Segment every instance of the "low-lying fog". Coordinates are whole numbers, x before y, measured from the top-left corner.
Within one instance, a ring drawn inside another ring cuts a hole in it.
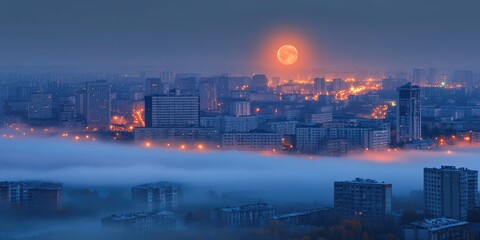
[[[422,190],[423,168],[450,165],[480,169],[480,149],[471,147],[447,149],[429,152],[419,151],[371,153],[341,158],[298,156],[277,154],[273,155],[232,151],[212,151],[194,152],[137,147],[118,144],[74,142],[51,138],[19,138],[15,139],[0,139],[0,180],[46,180],[63,182],[66,187],[130,187],[137,184],[158,181],[168,181],[181,183],[192,188],[233,192],[259,192],[265,200],[314,201],[331,203],[333,196],[333,181],[350,180],[358,177],[393,183],[393,194],[397,196],[407,194],[412,190]]]

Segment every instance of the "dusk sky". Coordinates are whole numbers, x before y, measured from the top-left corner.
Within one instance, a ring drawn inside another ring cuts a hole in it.
[[[54,0],[0,0],[0,66],[40,66],[51,65],[74,66],[144,66],[210,73],[220,73],[230,71],[267,71],[275,62],[274,55],[279,43],[299,45],[299,67],[306,69],[358,70],[363,69],[397,69],[419,67],[434,67],[454,69],[469,69],[477,63],[480,50],[479,13],[480,2],[475,0],[460,0],[455,2],[444,0],[361,0],[282,0],[244,0],[240,1],[218,0],[176,0],[168,1],[146,0],[135,1],[119,0],[88,0],[76,1]]]

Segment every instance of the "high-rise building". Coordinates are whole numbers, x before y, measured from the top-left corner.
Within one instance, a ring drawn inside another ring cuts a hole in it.
[[[96,81],[91,81],[86,83],[86,111],[87,127],[91,130],[105,130],[109,129],[111,118],[111,86],[107,81],[103,80]]]
[[[199,82],[199,92],[200,110],[206,112],[217,112],[219,109],[217,91],[216,87],[216,83],[214,80],[210,79],[204,79]]]
[[[478,183],[478,171],[466,169],[467,168],[457,168],[453,166],[442,166],[440,169],[436,168],[424,168],[424,191],[425,213],[427,217],[445,217],[460,220],[466,220],[468,210],[476,208]]]
[[[268,80],[266,76],[267,75],[260,74],[256,74],[258,75],[254,75],[252,79],[252,85],[251,89],[255,91],[267,91],[268,89]]]
[[[413,75],[412,84],[419,86],[423,86],[426,84],[427,80],[427,73],[426,69],[414,69],[413,71]]]
[[[163,95],[168,93],[169,88],[168,84],[163,82],[161,78],[146,78],[145,81],[145,94],[146,96],[157,95]]]
[[[437,85],[438,83],[437,79],[438,73],[437,69],[435,68],[429,68],[428,71],[427,80],[427,84],[430,85]]]
[[[333,79],[332,82],[332,90],[335,91],[339,91],[344,89],[345,87],[345,81],[342,79]]]
[[[177,185],[171,183],[163,182],[159,182],[157,183],[151,183],[139,185],[132,188],[132,200],[134,201],[137,208],[145,211],[174,210],[177,206]]]
[[[63,192],[63,186],[61,183],[57,183],[37,181],[24,181],[22,182],[0,182],[0,204],[3,208],[18,209],[24,211],[28,214],[48,214],[60,210],[62,206]]]
[[[53,118],[53,103],[52,94],[46,93],[34,93],[36,94],[31,94],[30,97],[28,104],[28,118],[34,120],[49,119]]]
[[[314,93],[317,94],[326,94],[327,92],[327,86],[325,78],[315,78],[314,81]]]
[[[412,86],[412,83],[408,83],[397,89],[398,94],[397,109],[396,132],[396,142],[400,144],[403,143],[414,140],[418,140],[422,138],[421,127],[421,110],[420,91],[420,87],[416,86]]]
[[[145,123],[147,128],[164,128],[199,127],[199,96],[159,95],[157,96],[145,96]]]
[[[386,216],[391,214],[392,204],[392,185],[387,183],[380,183],[374,180],[358,178],[352,181],[340,181],[334,183],[334,207],[336,212],[343,218],[359,218],[374,222],[382,222]]]

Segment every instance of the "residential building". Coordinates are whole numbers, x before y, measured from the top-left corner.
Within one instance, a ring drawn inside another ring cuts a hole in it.
[[[334,208],[338,215],[344,218],[357,218],[364,219],[371,222],[378,223],[382,222],[385,218],[387,216],[391,214],[392,206],[392,184],[382,182],[380,183],[374,180],[358,178],[352,181],[338,181],[334,183]]]
[[[460,220],[466,220],[468,211],[476,207],[478,192],[478,171],[465,168],[457,168],[453,166],[443,166],[440,168],[424,168],[424,186],[425,216],[434,218],[445,217]]]

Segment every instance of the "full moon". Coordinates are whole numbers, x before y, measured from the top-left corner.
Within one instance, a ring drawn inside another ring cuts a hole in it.
[[[290,45],[284,45],[280,47],[277,52],[277,58],[280,63],[284,65],[291,65],[295,63],[297,61],[298,57],[298,52],[296,48],[294,46]]]

